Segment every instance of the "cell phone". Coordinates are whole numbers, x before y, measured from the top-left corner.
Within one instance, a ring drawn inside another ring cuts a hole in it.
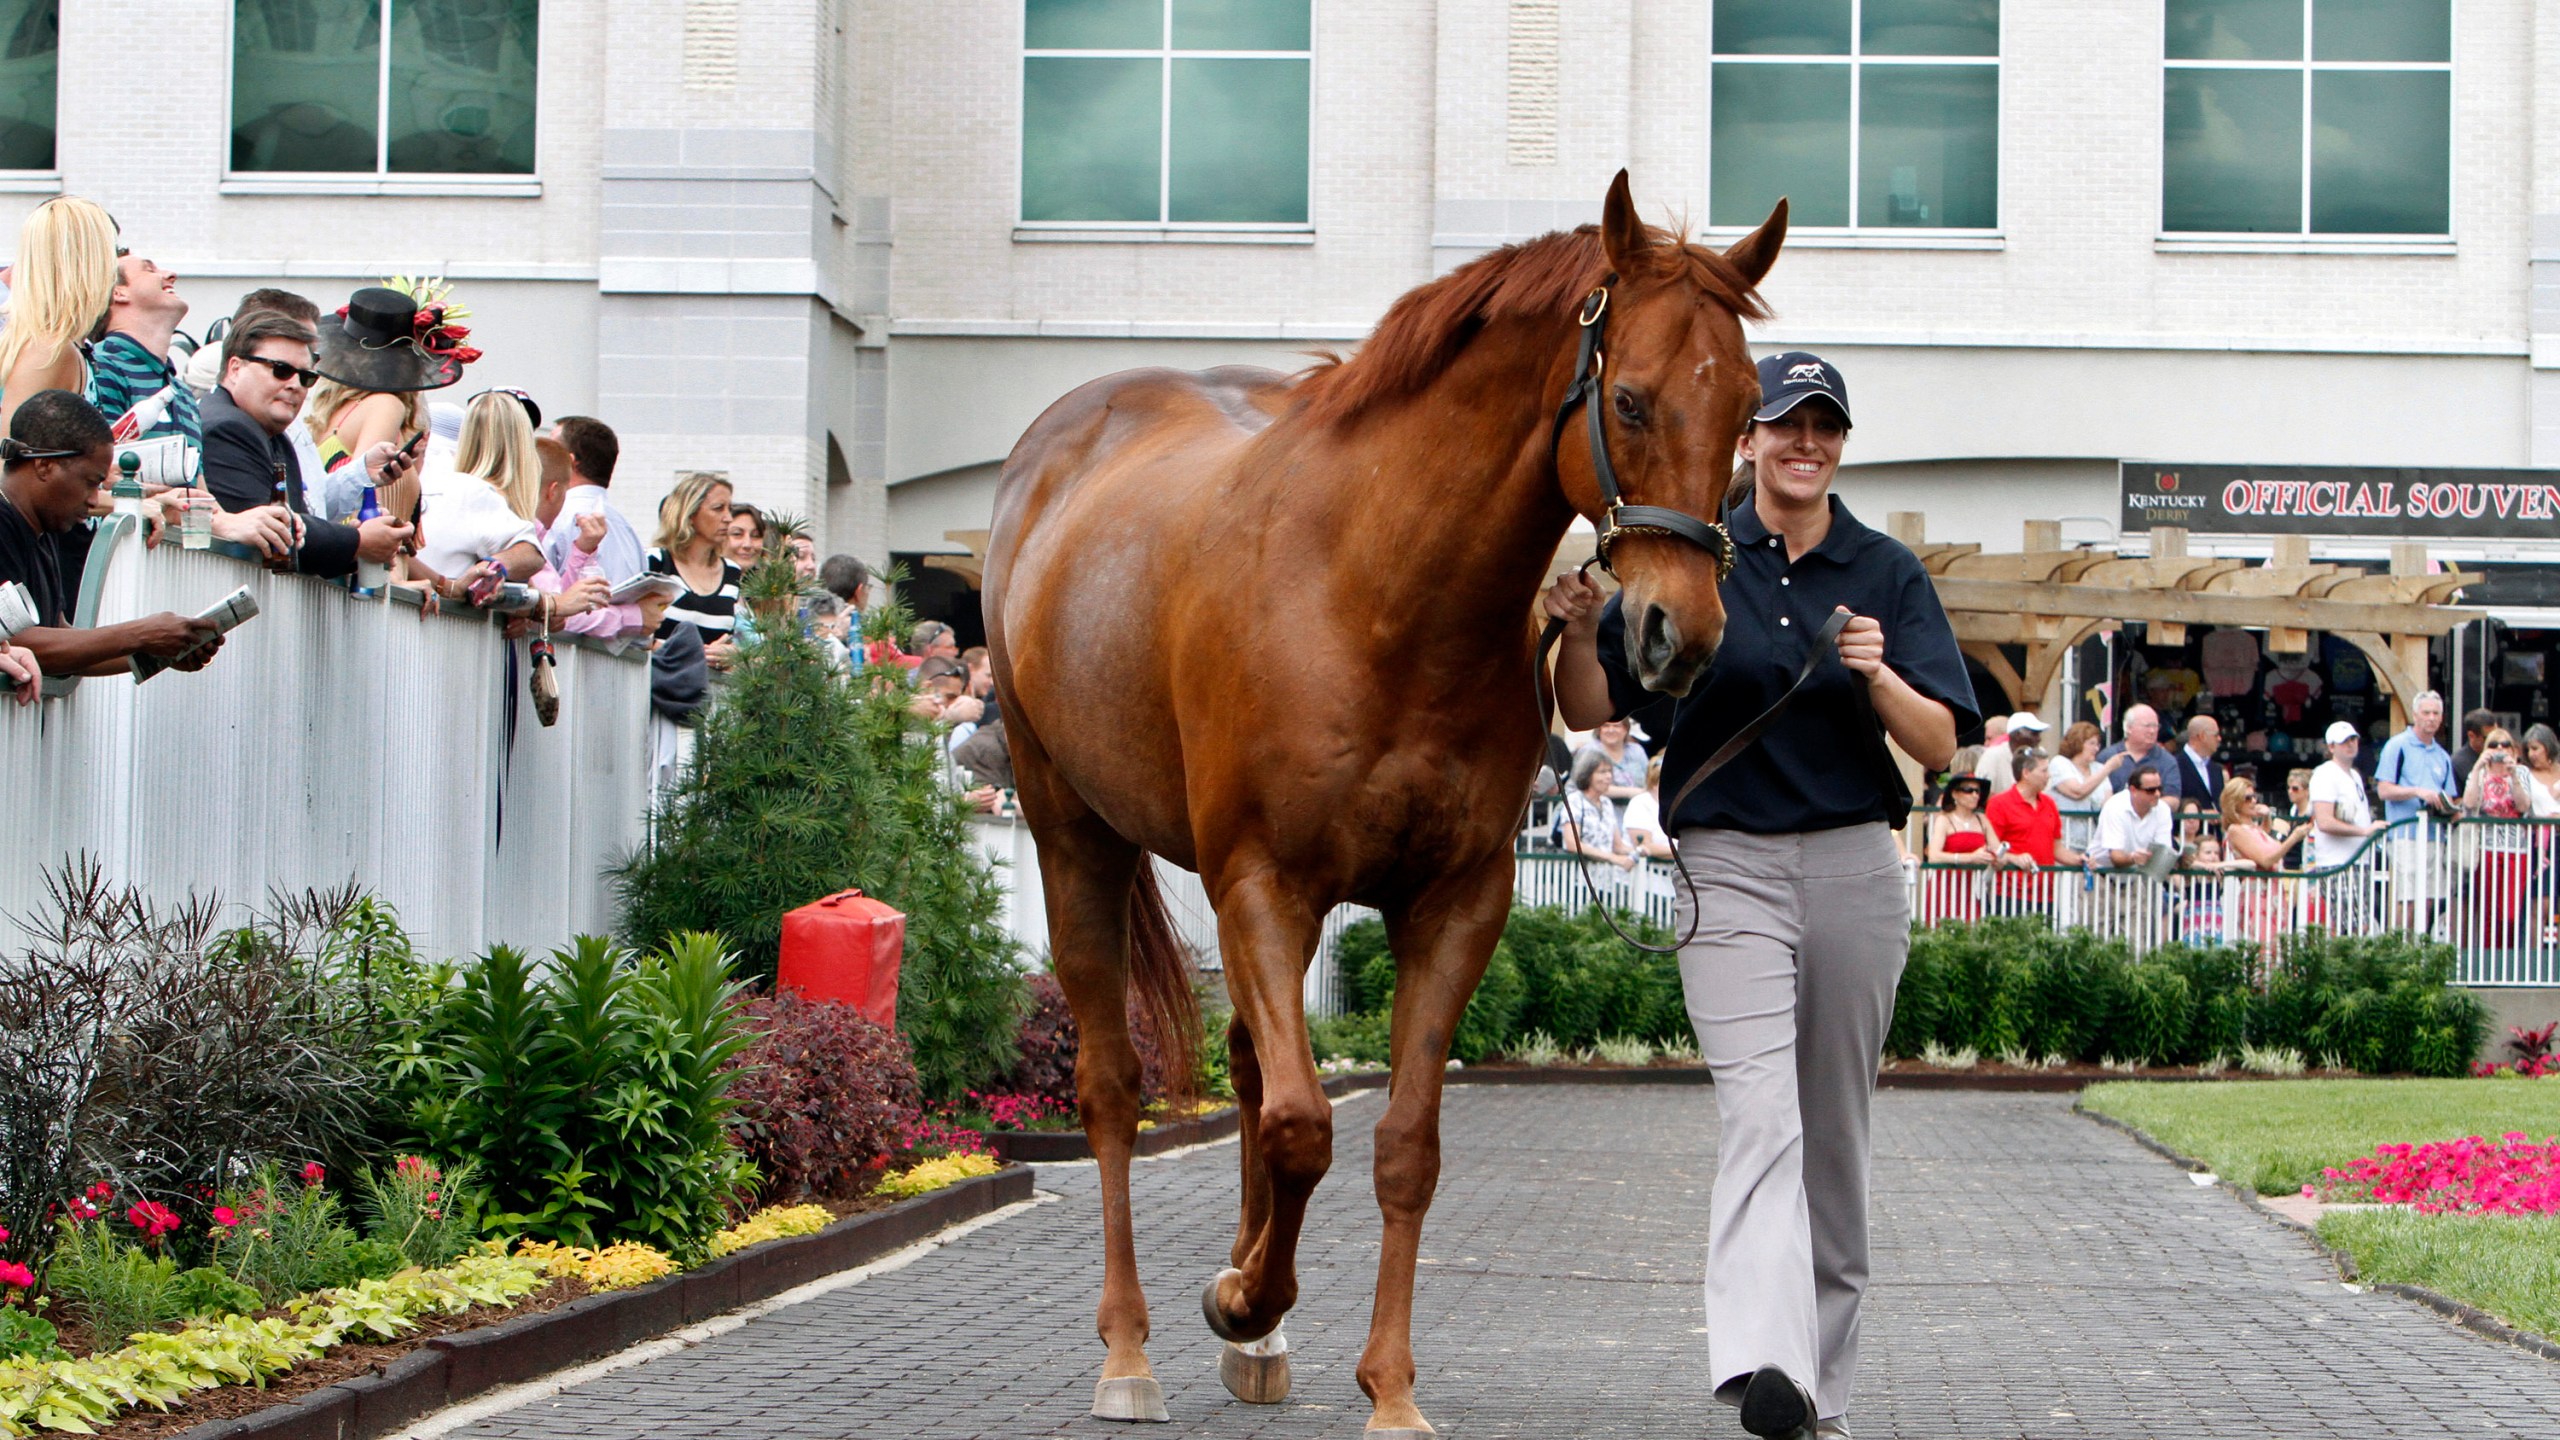
[[[421,453],[429,432],[421,431],[404,447],[402,452],[413,457]]]

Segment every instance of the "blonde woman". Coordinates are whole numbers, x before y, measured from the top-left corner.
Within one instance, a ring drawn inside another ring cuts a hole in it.
[[[647,572],[674,576],[685,590],[667,609],[659,625],[658,638],[666,638],[678,623],[689,623],[701,630],[707,662],[715,669],[727,669],[736,654],[734,640],[743,571],[723,553],[728,539],[732,487],[723,474],[698,470],[685,475],[661,504],[655,546],[644,559]]]
[[[520,401],[503,391],[476,396],[466,411],[453,467],[428,476],[412,577],[427,579],[445,599],[455,600],[500,569],[506,578],[529,580],[544,567],[540,524],[533,518],[539,499],[542,471],[529,418]]]
[[[23,223],[14,261],[6,275],[9,292],[5,329],[0,329],[0,432],[4,432],[17,407],[31,395],[54,388],[86,396],[90,389],[89,369],[81,347],[105,319],[117,281],[117,226],[104,210],[91,201],[65,195],[38,206]]]

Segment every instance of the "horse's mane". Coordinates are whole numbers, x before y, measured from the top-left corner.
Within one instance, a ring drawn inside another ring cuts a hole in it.
[[[1415,394],[1443,372],[1479,331],[1491,322],[1527,316],[1567,317],[1608,270],[1597,227],[1588,225],[1499,248],[1404,294],[1391,307],[1370,337],[1349,360],[1327,354],[1299,380],[1297,394],[1302,413],[1320,425],[1352,420],[1373,404]],[[1769,312],[1751,283],[1718,252],[1688,243],[1686,235],[1651,229],[1653,244],[1646,248],[1632,278],[1685,281],[1743,319],[1766,319]]]

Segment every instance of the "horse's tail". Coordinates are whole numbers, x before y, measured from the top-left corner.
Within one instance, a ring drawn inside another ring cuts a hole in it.
[[[1198,1000],[1193,987],[1194,968],[1190,952],[1174,927],[1156,876],[1154,857],[1142,853],[1129,898],[1129,979],[1139,1014],[1167,1071],[1163,1078],[1168,1097],[1182,1103],[1197,1098],[1202,1030]]]

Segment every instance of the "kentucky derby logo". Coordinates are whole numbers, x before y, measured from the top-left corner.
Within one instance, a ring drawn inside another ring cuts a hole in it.
[[[1820,388],[1828,388],[1821,362],[1803,362],[1791,366],[1786,373],[1786,381],[1791,384],[1810,384]]]
[[[2174,492],[2179,488],[2180,480],[2177,472],[2161,472],[2158,476],[2156,482],[2158,489],[2164,492]]]

